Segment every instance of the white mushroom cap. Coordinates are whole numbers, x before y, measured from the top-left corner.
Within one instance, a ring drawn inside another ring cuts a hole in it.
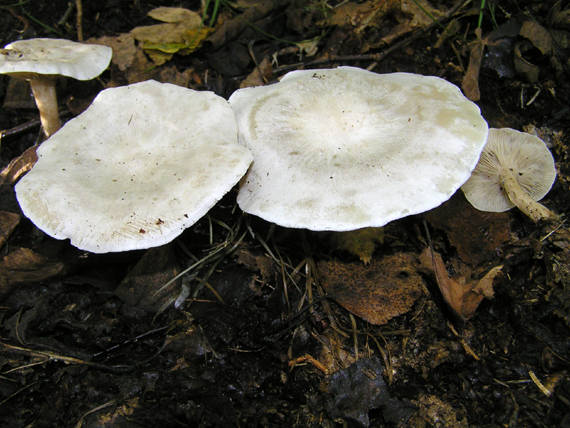
[[[62,39],[37,38],[17,41],[7,44],[0,53],[0,73],[32,73],[46,75],[60,75],[74,78],[80,80],[90,80],[101,74],[109,65],[112,55],[112,49],[103,45],[80,43]]]
[[[102,91],[85,112],[66,123],[64,127],[41,145],[37,151],[39,159],[33,169],[16,184],[16,194],[22,210],[42,231],[57,239],[70,238],[72,244],[81,249],[97,253],[145,248],[162,245],[172,240],[199,219],[240,180],[251,162],[251,153],[237,142],[237,130],[234,115],[227,101],[211,92],[201,92],[155,81],[146,82]]]
[[[341,67],[336,69],[306,70],[288,73],[279,83],[262,87],[239,89],[229,99],[237,117],[240,141],[252,151],[254,160],[238,194],[238,202],[242,210],[283,226],[321,230],[349,230],[371,226],[381,226],[393,220],[434,208],[449,198],[469,177],[487,138],[488,127],[476,105],[464,97],[456,86],[440,78],[403,73],[379,74],[352,67]]]
[[[532,200],[537,201],[543,198],[550,190],[555,180],[556,172],[553,157],[543,141],[539,138],[530,134],[507,128],[496,129],[492,128],[489,132],[489,137],[478,164],[474,170],[472,177],[461,187],[468,201],[476,208],[482,211],[497,212],[504,212],[516,206],[508,197],[503,188],[504,172],[510,172],[524,191]]]
[[[79,43],[61,39],[45,39],[40,38],[17,41],[9,44],[0,50],[0,73],[11,75],[29,80],[40,115],[40,119],[46,136],[49,137],[61,127],[58,108],[54,76],[60,75],[74,78],[80,80],[88,80],[97,77],[108,67],[112,56],[112,49],[106,46],[100,45]]]

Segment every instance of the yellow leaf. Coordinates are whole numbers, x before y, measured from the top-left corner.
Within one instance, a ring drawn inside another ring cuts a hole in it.
[[[169,60],[173,54],[177,53],[184,54],[190,54],[199,48],[204,40],[214,29],[202,26],[201,18],[196,13],[186,9],[176,8],[156,8],[148,14],[154,18],[168,22],[149,26],[143,26],[134,28],[131,32],[133,36],[141,45],[145,51],[151,58],[155,64],[160,65]]]

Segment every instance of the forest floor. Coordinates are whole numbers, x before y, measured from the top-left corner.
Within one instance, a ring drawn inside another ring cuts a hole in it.
[[[33,149],[43,138],[30,90],[5,76],[0,77],[0,166],[3,170],[0,201],[0,425],[10,427],[258,426],[489,427],[570,427],[570,242],[566,217],[570,206],[570,119],[569,4],[563,1],[399,1],[280,0],[190,1],[106,0],[83,3],[80,21],[75,1],[11,0],[0,3],[0,43],[46,36],[94,42],[114,47],[113,63],[99,78],[86,83],[62,78],[57,87],[63,121],[80,113],[101,90],[150,79],[213,92],[227,99],[238,87],[270,84],[290,70],[351,65],[380,73],[407,72],[437,76],[457,85],[477,104],[491,128],[508,127],[537,134],[549,146],[556,163],[557,181],[541,203],[562,216],[555,222],[534,223],[516,209],[503,213],[483,213],[472,208],[460,191],[433,211],[404,218],[347,240],[334,234],[284,228],[242,213],[235,203],[235,188],[203,218],[168,245],[146,250],[104,254],[91,254],[45,235],[21,213],[13,191],[18,174],[33,164]],[[185,38],[168,26],[148,35],[142,27],[160,23],[147,14],[159,6],[187,8],[201,18],[198,28],[180,20]],[[464,294],[472,297],[485,276],[488,298],[475,296],[467,309]],[[431,247],[434,256],[425,263],[425,251]],[[461,297],[444,300],[442,292]],[[367,242],[367,251],[353,244]]]

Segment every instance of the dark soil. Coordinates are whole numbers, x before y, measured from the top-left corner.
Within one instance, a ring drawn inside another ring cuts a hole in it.
[[[444,258],[449,275],[459,277],[461,265],[468,265],[478,279],[493,266],[504,265],[494,282],[495,298],[483,301],[471,320],[462,320],[444,302],[433,274],[418,267],[424,286],[412,309],[378,327],[350,313],[323,291],[318,262],[334,261],[361,266],[358,257],[331,244],[328,235],[282,228],[243,214],[235,205],[235,188],[210,213],[169,245],[145,251],[99,255],[86,253],[42,233],[24,216],[1,249],[3,258],[22,248],[33,252],[35,263],[1,265],[0,280],[0,425],[8,427],[118,426],[320,426],[555,427],[570,426],[569,245],[567,225],[562,220],[552,224],[534,224],[515,209],[505,214],[488,214],[482,224],[460,192],[436,211],[389,223],[373,256],[373,263],[398,253],[420,254],[428,245],[424,224],[430,229],[434,248]],[[263,75],[271,83],[290,69],[354,65],[381,73],[401,71],[440,76],[460,87],[469,59],[469,51],[479,19],[479,1],[472,2],[441,23],[445,27],[454,17],[460,29],[437,48],[443,26],[407,32],[383,45],[379,41],[411,18],[396,7],[357,34],[354,25],[326,24],[340,0],[233,2],[235,6],[262,3],[268,11],[235,35],[207,40],[200,49],[189,55],[176,55],[164,65],[134,71],[147,78],[179,82],[228,97],[255,68],[255,63],[280,51],[278,62]],[[531,83],[512,66],[514,46],[523,36],[511,36],[503,50],[486,50],[479,78],[481,111],[491,127],[537,130],[553,151],[558,171],[557,181],[542,203],[565,217],[570,206],[569,83],[567,2],[488,2],[482,18],[483,36],[513,19],[532,20],[559,37],[554,55],[546,55],[534,46],[525,51],[525,58],[540,69],[538,80]],[[14,1],[0,5],[0,42],[44,36],[77,39],[75,11],[68,0]],[[83,1],[83,31],[86,39],[120,35],[138,26],[157,23],[145,14],[157,6],[177,6],[199,11],[200,1]],[[7,131],[0,142],[0,168],[42,139],[36,110],[27,92],[17,104],[0,109],[0,130]],[[114,65],[93,83],[62,81],[58,87],[64,120],[75,115],[104,87],[130,83],[134,76]],[[316,57],[300,56],[287,41],[300,41],[321,36]],[[21,214],[10,183],[1,185],[0,210]],[[159,293],[153,293],[178,273],[219,248],[223,248]],[[216,28],[243,13],[222,2]],[[7,100],[8,77],[0,77],[0,100]],[[449,10],[455,2],[433,1],[435,9]],[[466,232],[462,235],[449,224],[462,221]],[[354,7],[373,2],[349,1]],[[371,56],[390,50],[383,59]]]

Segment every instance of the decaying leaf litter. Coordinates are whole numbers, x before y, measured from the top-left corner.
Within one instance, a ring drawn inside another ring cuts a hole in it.
[[[478,104],[491,127],[509,127],[538,134],[549,146],[556,160],[557,182],[542,203],[564,217],[558,222],[535,225],[518,212],[483,213],[471,207],[460,192],[433,211],[395,221],[363,238],[282,228],[241,213],[231,192],[211,212],[171,244],[146,251],[93,255],[46,237],[22,216],[13,195],[13,183],[35,160],[27,149],[40,141],[39,122],[26,91],[4,78],[0,83],[5,104],[0,112],[1,137],[2,184],[0,233],[3,241],[0,280],[2,299],[2,418],[14,427],[28,424],[96,426],[200,423],[204,425],[332,426],[344,422],[356,426],[561,426],[568,422],[568,234],[564,216],[568,208],[568,49],[568,10],[563,2],[522,5],[515,2],[487,2],[481,14],[479,2],[265,1],[213,2],[148,3],[82,4],[82,36],[114,47],[113,65],[100,79],[82,87],[73,82],[58,82],[64,121],[83,110],[101,89],[151,79],[214,92],[226,98],[245,81],[250,85],[268,84],[291,69],[353,65],[379,72],[404,71],[438,76],[458,85],[475,78],[479,92]],[[36,8],[24,1],[2,8],[2,41],[43,36],[79,39],[75,6],[62,1]],[[157,7],[183,7],[203,19],[176,39],[159,41],[166,50],[166,62],[159,65],[133,29],[161,24],[147,14]]]

